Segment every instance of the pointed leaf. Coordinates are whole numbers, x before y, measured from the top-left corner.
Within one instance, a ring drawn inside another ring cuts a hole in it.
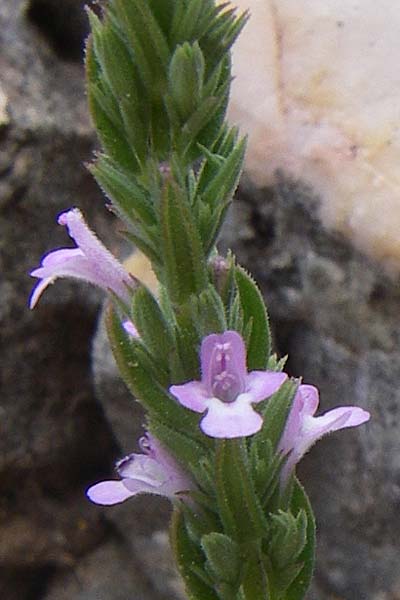
[[[241,555],[239,545],[226,535],[218,532],[213,532],[202,536],[201,545],[206,556],[209,569],[217,582],[226,582],[234,584],[238,581],[240,573],[241,561]]]
[[[200,339],[212,333],[221,333],[227,330],[224,306],[220,297],[213,285],[209,284],[205,290],[201,292],[199,296],[192,296],[190,303],[192,314],[192,318]]]
[[[227,534],[234,539],[242,543],[260,538],[265,534],[267,527],[264,515],[254,489],[254,483],[251,477],[244,440],[222,440],[218,445],[216,457],[216,480],[217,496],[221,517]],[[246,514],[246,522],[243,521],[243,514]]]
[[[205,259],[198,233],[185,193],[174,184],[167,181],[163,194],[161,212],[162,239],[167,288],[173,302],[180,304],[184,303],[192,294],[197,294],[207,286],[207,275]]]
[[[244,327],[252,319],[252,323],[251,334],[247,351],[248,370],[265,370],[270,352],[271,342],[267,311],[261,294],[257,286],[251,277],[240,267],[236,267],[236,282],[243,312],[244,322]]]
[[[260,432],[254,436],[252,443],[263,444],[264,440],[269,440],[275,450],[276,449],[284,429],[289,411],[298,386],[298,381],[294,380],[290,380],[284,382],[277,392],[264,404],[261,410],[263,415],[263,426]]]
[[[208,440],[203,436],[204,446],[193,439],[192,431],[190,430],[184,433],[168,426],[158,421],[149,419],[149,429],[160,442],[187,468],[191,463],[195,464],[205,456],[207,451],[207,447]]]
[[[137,329],[144,344],[154,358],[157,364],[164,369],[169,372],[169,359],[175,346],[175,340],[171,329],[163,314],[157,301],[148,289],[142,284],[134,293],[132,301],[132,319]]]
[[[204,75],[204,58],[201,49],[196,41],[193,45],[186,42],[176,48],[169,65],[168,78],[168,88],[182,122],[186,121],[191,114],[195,111],[201,99]]]
[[[204,202],[212,204],[215,202],[215,198],[220,198],[226,202],[230,200],[237,186],[243,165],[244,154],[246,145],[246,139],[242,138],[235,146],[230,154],[225,160],[223,165],[213,179],[205,189],[202,195]]]
[[[201,568],[201,566],[204,561],[204,557],[200,549],[191,540],[187,532],[185,525],[182,511],[175,509],[172,519],[170,531],[171,543],[179,571],[184,581],[187,595],[189,600],[218,600],[218,595],[204,582],[207,578],[206,573],[204,578],[198,576],[194,571],[193,567]]]
[[[91,166],[90,169],[96,180],[113,203],[118,209],[122,216],[129,221],[141,221],[147,225],[152,225],[156,223],[156,214],[146,191],[138,183],[133,177],[130,178],[109,159],[105,156],[100,156],[96,163]]]
[[[180,431],[185,434],[189,431],[192,436],[200,440],[204,437],[197,428],[198,416],[180,406],[163,388],[157,381],[153,366],[144,352],[139,341],[129,339],[123,328],[114,310],[110,309],[107,316],[107,328],[114,356],[122,376],[128,387],[134,395],[149,412],[152,420],[162,423],[176,431]]]
[[[261,559],[255,553],[250,556],[245,565],[245,572],[241,588],[241,593],[240,600],[273,600],[273,598],[270,594],[268,582],[268,578]]]
[[[272,564],[279,570],[283,570],[295,563],[298,557],[304,548],[306,542],[307,524],[307,515],[302,508],[295,517],[290,511],[283,511],[281,510],[277,513],[271,515],[271,529],[270,552]]]
[[[307,541],[303,550],[297,560],[303,564],[302,569],[286,592],[286,600],[303,600],[311,582],[314,567],[315,545],[315,521],[312,509],[307,496],[302,486],[296,478],[294,484],[294,489],[291,502],[291,510],[296,514],[300,509],[304,510],[307,516]]]

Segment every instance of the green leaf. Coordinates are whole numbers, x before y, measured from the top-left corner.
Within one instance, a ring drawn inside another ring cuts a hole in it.
[[[218,532],[212,532],[203,536],[201,540],[201,545],[206,556],[207,560],[207,565],[212,575],[217,582],[226,582],[234,584],[238,581],[240,575],[241,559],[240,546],[226,535]]]
[[[254,479],[256,492],[265,511],[269,512],[269,501],[278,490],[279,482],[280,468],[283,460],[281,456],[275,452],[269,439],[262,438],[262,440],[253,438],[250,445],[250,451],[251,467]]]
[[[192,296],[190,302],[192,313],[192,319],[198,333],[200,339],[212,333],[223,333],[227,328],[224,306],[220,297],[213,285],[209,284],[206,289],[197,296]]]
[[[187,302],[175,307],[176,335],[179,359],[183,374],[182,378],[176,382],[192,380],[198,380],[200,377],[200,366],[199,355],[201,340],[199,332],[197,327],[197,323],[193,320],[193,312],[191,304],[191,297]]]
[[[196,566],[198,570],[204,562],[204,556],[201,551],[191,540],[187,532],[185,525],[182,511],[175,509],[173,514],[170,531],[171,543],[179,571],[184,581],[187,595],[189,600],[218,600],[218,596],[214,590],[206,584],[207,577],[206,574],[202,577],[195,573]]]
[[[193,44],[186,42],[175,49],[169,66],[168,79],[168,89],[182,123],[185,122],[196,109],[201,99],[202,93],[205,66],[202,52],[197,42]]]
[[[236,144],[212,180],[210,181],[202,194],[203,201],[211,205],[215,203],[215,199],[219,198],[221,202],[229,202],[237,186],[243,165],[243,161],[246,144],[246,140],[244,137]]]
[[[88,89],[90,104],[92,106],[97,106],[99,110],[101,109],[102,113],[106,115],[113,127],[113,131],[117,132],[119,138],[124,137],[124,127],[118,104],[104,81],[90,81],[88,84]]]
[[[178,304],[182,304],[193,294],[200,293],[206,286],[208,281],[205,259],[196,225],[184,191],[179,188],[173,182],[167,181],[165,187],[162,200],[161,213],[162,242],[166,279],[165,283],[172,301]]]
[[[225,530],[228,535],[240,543],[248,542],[262,537],[267,529],[265,517],[255,492],[244,440],[221,440],[218,445],[216,456],[216,483],[218,507]],[[242,519],[245,514],[247,519]]]
[[[191,464],[191,469],[196,479],[197,483],[201,490],[213,499],[214,503],[214,507],[216,510],[215,497],[215,476],[213,463],[214,463],[213,456],[211,461],[211,459],[200,458],[197,463]]]
[[[267,311],[261,294],[257,286],[251,277],[239,265],[236,269],[236,283],[243,313],[244,323],[244,328],[251,320],[251,334],[247,349],[247,360],[248,370],[265,370],[270,352],[271,342]]]
[[[209,506],[210,499],[204,500],[206,496],[200,492],[192,490],[191,496],[196,504],[186,503],[181,506],[184,513],[184,519],[187,532],[191,540],[196,546],[200,547],[200,541],[203,535],[220,529],[220,522],[217,515],[213,510],[213,506]],[[204,556],[203,558],[202,564],[204,561]],[[212,580],[210,580],[212,585]]]
[[[150,419],[161,423],[174,430],[202,441],[204,437],[198,428],[198,416],[178,404],[165,390],[157,380],[158,374],[155,366],[147,355],[140,341],[129,338],[121,326],[120,321],[114,310],[110,309],[107,316],[107,329],[113,353],[122,376],[126,384],[133,394],[149,412]]]
[[[131,171],[137,170],[137,163],[136,158],[125,138],[122,127],[118,124],[119,120],[118,111],[112,97],[111,91],[106,91],[105,83],[101,79],[102,75],[94,55],[93,46],[93,38],[90,36],[87,43],[86,50],[86,68],[88,80],[88,95],[90,112],[102,145],[106,152],[121,166]]]
[[[297,380],[289,380],[284,382],[277,392],[262,406],[261,410],[263,417],[263,428],[252,438],[252,443],[263,444],[265,439],[269,441],[274,449],[276,449],[283,432],[292,403],[299,384]]]
[[[184,433],[168,426],[156,420],[149,420],[148,427],[150,431],[187,469],[191,463],[195,464],[205,456],[207,452],[207,444],[209,441],[204,435],[201,441],[205,444],[199,443],[195,440],[191,430]]]
[[[96,163],[89,168],[100,186],[111,200],[123,217],[130,222],[135,222],[139,221],[146,225],[153,225],[158,221],[150,199],[146,190],[133,177],[129,177],[111,160],[104,155],[99,157]]]
[[[306,543],[307,523],[307,514],[302,508],[295,517],[290,511],[284,511],[280,510],[276,513],[271,515],[271,536],[269,550],[272,563],[277,569],[282,570],[296,562]]]
[[[124,0],[114,0],[119,15],[126,26],[128,32],[135,31],[137,38],[141,40],[142,45],[146,52],[147,56],[151,57],[151,63],[166,69],[170,59],[170,52],[166,38],[161,27],[156,17],[156,11],[159,11],[157,4],[151,6],[151,3],[140,0],[129,0],[129,3]]]
[[[305,546],[298,558],[298,562],[301,562],[303,566],[301,570],[287,590],[285,596],[285,600],[303,600],[311,582],[314,567],[315,545],[315,521],[311,505],[305,492],[299,481],[295,477],[294,485],[294,489],[290,506],[292,512],[296,514],[302,509],[307,516],[307,531],[306,535],[307,539]]]
[[[148,96],[153,99],[161,93],[162,89],[156,89],[154,84],[157,79],[162,86],[162,62],[160,63],[159,53],[164,54],[167,50],[164,46],[165,40],[161,41],[164,35],[159,31],[153,38],[149,31],[150,21],[154,24],[151,12],[147,10],[146,3],[134,0],[127,2],[124,0],[114,0],[113,4],[115,16],[125,35],[127,42],[132,54],[135,58],[135,63],[141,82]],[[143,10],[147,12],[147,16],[143,16]],[[157,29],[156,23],[154,28]]]
[[[199,144],[197,140],[213,119],[216,112],[219,108],[222,102],[215,96],[205,98],[200,102],[198,107],[194,107],[194,109],[177,134],[177,144],[183,155],[188,154],[190,149],[190,156],[192,160],[199,157],[201,153]]]
[[[215,209],[210,218],[210,222],[208,232],[203,239],[203,244],[204,250],[207,256],[213,249],[216,242],[222,226],[224,222],[229,207],[230,201],[224,204],[220,204],[216,210]]]
[[[228,128],[226,122],[221,128],[218,136],[214,143],[208,147],[208,145],[201,145],[200,148],[204,157],[199,170],[198,177],[198,187],[200,196],[217,175],[220,169],[233,151],[237,142],[237,128]]]
[[[212,72],[223,59],[224,56],[229,52],[230,48],[239,34],[247,19],[247,13],[243,13],[237,19],[235,15],[236,10],[227,8],[228,4],[221,4],[217,9],[218,15],[212,21],[201,39],[200,44],[207,58],[208,72]]]
[[[216,73],[204,84],[204,97],[214,98],[218,99],[207,123],[199,132],[197,140],[199,146],[206,146],[212,149],[224,128],[224,120],[228,104],[229,96],[229,88],[231,80],[230,73],[230,57],[228,56],[222,61],[220,69],[216,69]],[[214,78],[218,74],[217,86],[215,85]]]
[[[109,19],[105,20],[102,26],[93,28],[93,15],[90,20],[94,37],[94,49],[104,77],[110,89],[117,100],[121,99],[136,89],[137,85],[135,77],[135,67],[130,54],[126,47],[111,25]]]
[[[163,314],[161,309],[157,301],[148,289],[143,284],[135,290],[132,301],[132,319],[145,346],[160,367],[169,372],[169,367],[170,357],[174,350],[175,346],[175,342],[173,333]]]
[[[259,555],[259,551],[255,550],[250,555],[246,561],[244,575],[241,587],[241,593],[239,596],[240,600],[273,600],[273,596],[270,595],[267,573],[264,568],[262,559]]]
[[[244,318],[242,306],[240,300],[239,294],[236,294],[234,298],[230,307],[228,321],[228,328],[240,332],[242,332],[244,328]]]
[[[267,370],[273,370],[271,371],[281,372],[284,368],[288,359],[288,354],[283,357],[279,359],[276,353],[275,353],[271,355],[270,355],[267,366]]]
[[[218,12],[213,2],[209,0],[190,0],[186,3],[182,2],[176,2],[177,7],[171,27],[170,35],[175,44],[179,44],[186,40],[192,40],[201,38],[205,32],[212,24]]]
[[[140,99],[133,88],[125,97],[120,99],[119,107],[125,130],[126,136],[134,152],[141,170],[148,156],[150,143],[150,116],[147,104],[143,102],[143,97]]]

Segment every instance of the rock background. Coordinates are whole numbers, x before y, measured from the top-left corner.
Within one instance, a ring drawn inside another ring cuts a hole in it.
[[[113,460],[132,446],[141,422],[140,408],[128,399],[123,384],[119,383],[100,326],[95,340],[92,376],[91,347],[102,296],[96,290],[64,280],[48,291],[33,314],[26,307],[33,281],[26,275],[48,249],[65,244],[65,232],[55,224],[55,215],[74,204],[81,207],[103,241],[116,253],[123,252],[116,235],[118,226],[104,208],[104,201],[82,163],[90,158],[96,143],[87,113],[81,57],[87,23],[80,0],[2,0],[0,7],[0,201],[2,390],[0,409],[0,598],[11,600],[159,600],[183,597],[171,568],[164,529],[169,507],[152,498],[105,510],[88,504],[82,492],[88,484],[110,474]],[[336,234],[325,230],[316,218],[318,201],[309,190],[277,174],[274,189],[257,190],[244,180],[222,242],[232,246],[242,264],[249,266],[267,296],[278,352],[290,354],[289,371],[320,387],[323,410],[338,404],[359,404],[372,412],[373,418],[366,428],[340,433],[320,443],[302,464],[301,477],[313,500],[318,520],[320,549],[315,584],[308,600],[399,600],[400,413],[399,282],[387,279],[379,265],[367,260]]]

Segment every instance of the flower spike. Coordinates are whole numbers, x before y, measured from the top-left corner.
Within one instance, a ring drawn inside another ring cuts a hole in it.
[[[204,338],[201,347],[201,367],[202,377],[201,381],[193,381],[178,385],[171,386],[170,393],[175,396],[182,405],[196,412],[206,413],[199,425],[204,433],[215,438],[234,438],[252,435],[261,429],[263,421],[261,415],[253,409],[252,404],[261,402],[276,392],[288,376],[284,373],[268,371],[257,371],[247,372],[246,363],[246,352],[243,340],[236,331],[227,331],[222,334],[212,334]]]
[[[139,442],[143,454],[133,453],[119,461],[116,465],[116,469],[121,479],[101,482],[90,487],[87,491],[87,496],[92,502],[103,505],[113,505],[139,494],[146,493],[164,496],[172,500],[177,494],[189,491],[193,486],[189,478],[179,467],[173,459],[154,437],[147,433]]]
[[[76,248],[64,248],[55,250],[47,254],[42,260],[41,265],[29,274],[34,277],[38,277],[39,281],[32,292],[29,305],[31,309],[35,307],[43,291],[59,277],[70,277],[85,280],[106,290],[110,290],[124,302],[128,303],[130,298],[129,288],[135,287],[135,279],[123,267],[119,262],[105,247],[87,225],[79,209],[74,208],[59,215],[58,223],[66,227],[70,236],[76,243]]]
[[[358,426],[368,421],[370,417],[369,413],[361,408],[354,406],[347,406],[339,407],[329,411],[318,417],[313,417],[319,405],[319,395],[317,387],[302,384],[298,388],[277,450],[288,458],[281,472],[281,482],[284,486],[295,466],[316,441],[327,434],[344,428]]]

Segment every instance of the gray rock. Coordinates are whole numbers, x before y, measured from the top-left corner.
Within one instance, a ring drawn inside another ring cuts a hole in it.
[[[167,595],[158,595],[152,587],[140,565],[135,563],[129,555],[129,551],[121,542],[112,541],[100,547],[94,552],[83,559],[72,572],[67,572],[63,578],[59,577],[50,588],[44,600],[104,600],[166,600]]]

